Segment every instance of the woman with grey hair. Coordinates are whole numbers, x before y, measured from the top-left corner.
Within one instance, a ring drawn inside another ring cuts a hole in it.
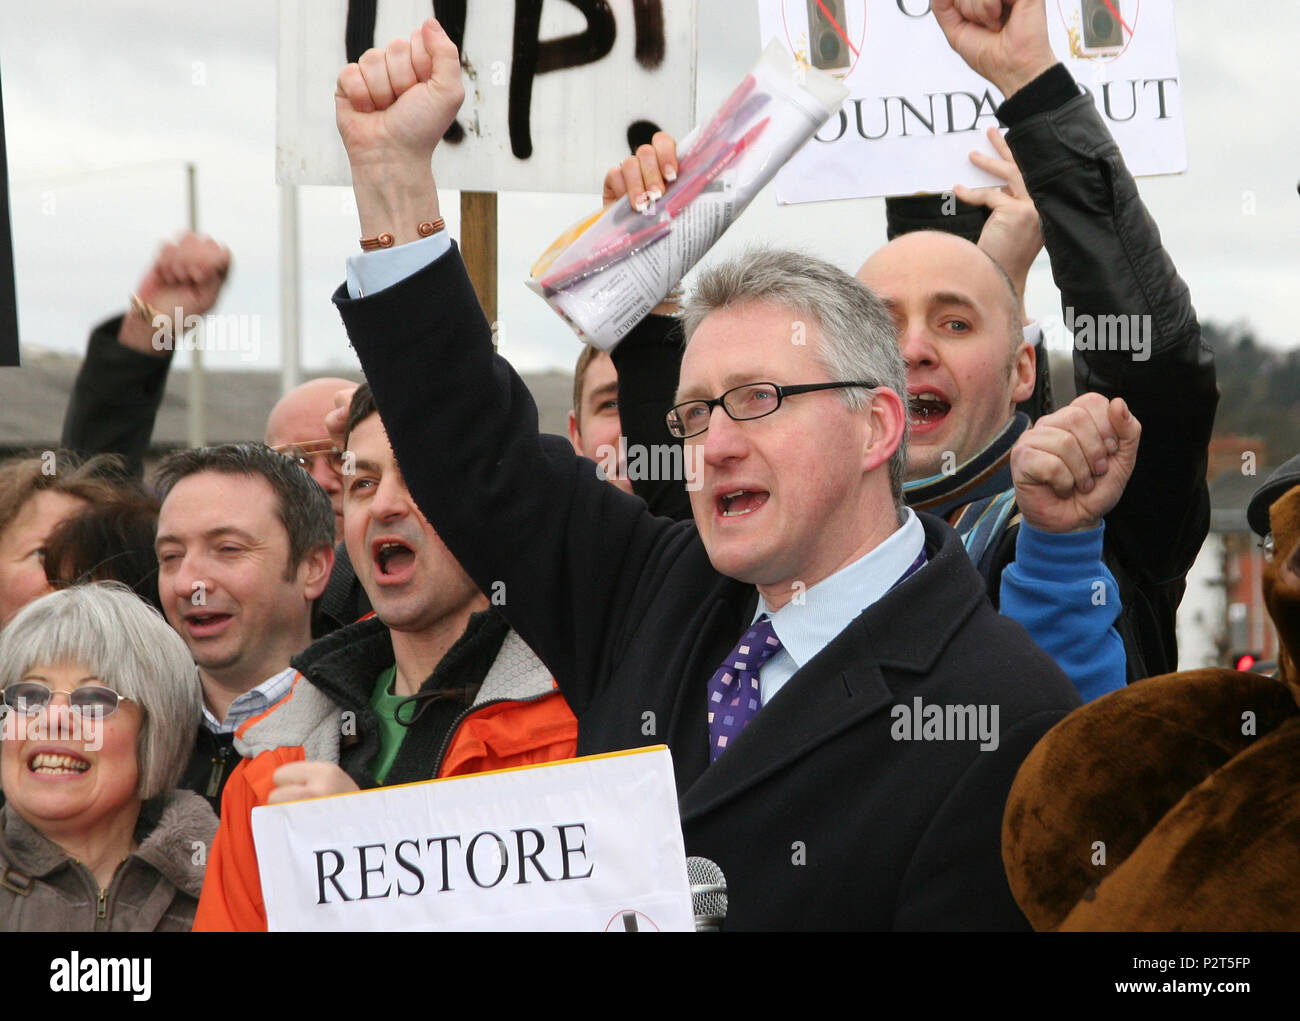
[[[0,930],[189,930],[197,904],[206,855],[218,822],[205,800],[191,792],[177,789],[201,711],[199,679],[185,644],[156,611],[119,583],[97,583],[64,589],[27,604],[0,633],[0,680],[4,717],[0,727],[0,784],[7,802],[0,810]]]

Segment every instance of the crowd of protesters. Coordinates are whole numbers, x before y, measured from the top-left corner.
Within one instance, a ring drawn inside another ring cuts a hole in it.
[[[267,924],[249,818],[253,807],[666,742],[673,754],[687,853],[716,860],[729,879],[731,928],[1017,929],[1030,925],[1003,863],[1003,810],[1018,769],[1042,737],[1085,704],[1177,667],[1174,616],[1210,520],[1205,468],[1217,397],[1213,364],[1187,292],[1096,108],[1050,51],[1041,1],[936,0],[933,9],[955,51],[1004,93],[995,157],[977,158],[1004,186],[959,192],[973,218],[916,213],[916,201],[890,203],[891,235],[854,276],[809,255],[766,248],[705,267],[686,296],[669,296],[610,353],[586,347],[577,361],[568,439],[541,435],[524,385],[497,356],[462,264],[438,217],[435,149],[463,99],[457,50],[435,21],[344,68],[338,83],[338,126],[350,158],[363,239],[390,233],[394,245],[354,255],[336,301],[368,380],[314,379],[282,398],[258,441],[172,452],[146,477],[143,463],[171,357],[149,342],[158,321],[204,315],[219,299],[231,254],[191,234],[161,249],[122,314],[95,328],[66,414],[63,449],[0,463],[0,682],[6,707],[0,799],[0,924],[9,929],[264,929]],[[1146,315],[1154,325],[1149,358],[1114,350],[1075,351],[1076,400],[1054,409],[1039,330],[1024,305],[1025,275],[1044,243],[1064,302],[1079,316]],[[900,741],[891,706],[996,706],[994,745]],[[663,131],[606,175],[604,200],[642,209],[674,187],[677,143]],[[702,478],[642,478],[627,469],[628,449],[674,449]],[[789,868],[792,833],[820,855],[817,869]],[[1293,468],[1260,491],[1271,503],[1299,481]],[[790,344],[791,321],[812,323],[808,344]]]

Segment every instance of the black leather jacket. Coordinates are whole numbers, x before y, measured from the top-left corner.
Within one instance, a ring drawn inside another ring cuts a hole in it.
[[[1124,494],[1106,519],[1104,558],[1118,582],[1124,608],[1116,625],[1127,649],[1130,681],[1177,669],[1175,617],[1188,572],[1209,529],[1209,497],[1206,479],[1208,448],[1218,397],[1212,352],[1203,339],[1186,283],[1179,277],[1117,148],[1090,96],[1081,94],[1060,64],[1005,103],[998,114],[1012,128],[1006,137],[1041,217],[1045,241],[1067,321],[1084,322],[1080,316],[1137,316],[1128,322],[1150,332],[1147,351],[1081,350],[1077,335],[1073,359],[1077,391],[1123,398],[1143,427],[1137,463]]]

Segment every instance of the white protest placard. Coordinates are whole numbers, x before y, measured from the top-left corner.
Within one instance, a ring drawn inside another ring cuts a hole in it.
[[[695,0],[611,0],[595,3],[488,0],[442,0],[436,6],[461,55],[467,97],[451,133],[438,147],[436,159],[439,187],[487,191],[597,192],[606,169],[629,153],[629,132],[647,142],[656,127],[682,135],[694,121],[695,43]],[[384,47],[392,38],[407,37],[431,14],[430,0],[378,0],[377,5],[343,0],[280,0],[276,181],[282,184],[350,184],[349,165],[335,126],[334,94],[340,69],[370,46]]]
[[[694,923],[670,752],[661,746],[557,763],[393,787],[253,809],[252,826],[270,931],[419,931],[423,930],[598,931],[693,931]]]
[[[967,155],[972,149],[994,154],[984,130],[999,125],[994,111],[1004,98],[994,86],[973,72],[950,47],[930,9],[929,0],[759,0],[761,43],[779,39],[796,59],[842,76],[851,92],[842,109],[781,171],[775,181],[780,203],[948,191],[956,182],[974,187],[1004,182],[973,167]],[[1183,172],[1186,168],[1186,149],[1172,0],[1046,0],[1048,28],[1053,49],[1077,81],[1091,92],[1132,173],[1139,176]]]

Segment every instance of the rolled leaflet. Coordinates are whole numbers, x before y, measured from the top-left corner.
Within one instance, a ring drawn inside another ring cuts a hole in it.
[[[553,243],[532,268],[528,285],[549,303],[584,341],[609,351],[675,287],[786,162],[825,124],[845,100],[849,90],[831,75],[795,62],[780,43],[771,42],[752,70],[704,125],[698,127],[679,143],[678,174],[662,199],[640,214],[622,200],[572,226]]]

